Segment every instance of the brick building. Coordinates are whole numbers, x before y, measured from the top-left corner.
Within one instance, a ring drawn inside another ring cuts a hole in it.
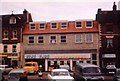
[[[96,21],[92,20],[80,20],[72,21],[62,20],[60,21],[55,21],[47,22],[43,21],[39,22],[30,22],[30,23],[26,25],[25,29],[23,31],[23,41],[24,57],[25,61],[36,61],[40,64],[46,69],[43,70],[47,71],[51,69],[49,68],[53,65],[58,64],[64,65],[62,64],[67,64],[69,65],[71,70],[73,70],[74,64],[75,66],[76,62],[85,63],[91,63],[99,65],[99,53],[98,49],[99,45],[98,42],[99,38],[98,33],[98,24]]]

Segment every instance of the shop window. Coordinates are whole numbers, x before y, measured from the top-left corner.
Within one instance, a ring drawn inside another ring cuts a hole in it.
[[[17,49],[16,45],[13,45],[12,48],[12,52],[16,52],[16,47]]]
[[[34,42],[34,36],[29,36],[28,42],[29,44],[33,44]]]
[[[12,24],[16,24],[16,18],[14,17],[10,17],[9,23]]]
[[[8,50],[8,46],[6,45],[4,45],[4,52],[7,52]]]
[[[43,44],[44,42],[44,36],[38,36],[38,42],[39,44]]]
[[[90,61],[85,61],[88,63],[90,63]]]
[[[64,35],[62,36],[61,37],[61,43],[66,43],[66,36]]]
[[[92,65],[93,64],[97,65],[97,61],[92,61]]]
[[[78,34],[76,35],[75,36],[75,43],[82,43],[82,34]]]
[[[50,36],[50,43],[54,44],[55,42],[56,44],[56,36]]]
[[[97,60],[97,58],[96,54],[92,54],[92,60]]]

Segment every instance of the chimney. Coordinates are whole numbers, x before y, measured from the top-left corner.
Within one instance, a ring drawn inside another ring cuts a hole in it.
[[[24,8],[23,14],[27,15],[26,16],[26,21],[28,24],[29,20],[29,12],[25,9]]]
[[[113,11],[116,11],[117,9],[117,7],[114,1],[113,7]]]

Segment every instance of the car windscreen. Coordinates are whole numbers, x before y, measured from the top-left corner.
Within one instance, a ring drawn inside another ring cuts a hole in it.
[[[100,69],[97,67],[87,67],[83,69],[83,73],[91,73],[89,74],[94,73],[100,73]]]
[[[66,71],[60,71],[56,72],[52,72],[52,76],[68,76],[70,74]]]
[[[25,64],[25,66],[33,66],[33,64],[27,63],[29,64]]]

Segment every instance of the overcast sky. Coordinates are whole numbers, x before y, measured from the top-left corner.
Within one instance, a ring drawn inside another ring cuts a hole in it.
[[[0,5],[0,15],[3,14],[1,15],[7,14],[11,14],[13,10],[14,15],[15,14],[22,14],[23,10],[26,9],[31,13],[33,20],[34,21],[44,21],[61,20],[65,20],[72,21],[80,19],[91,19],[95,20],[95,16],[97,13],[98,8],[101,8],[103,10],[112,10],[113,2],[117,2],[116,3],[118,9],[118,3],[120,0],[1,0]]]

